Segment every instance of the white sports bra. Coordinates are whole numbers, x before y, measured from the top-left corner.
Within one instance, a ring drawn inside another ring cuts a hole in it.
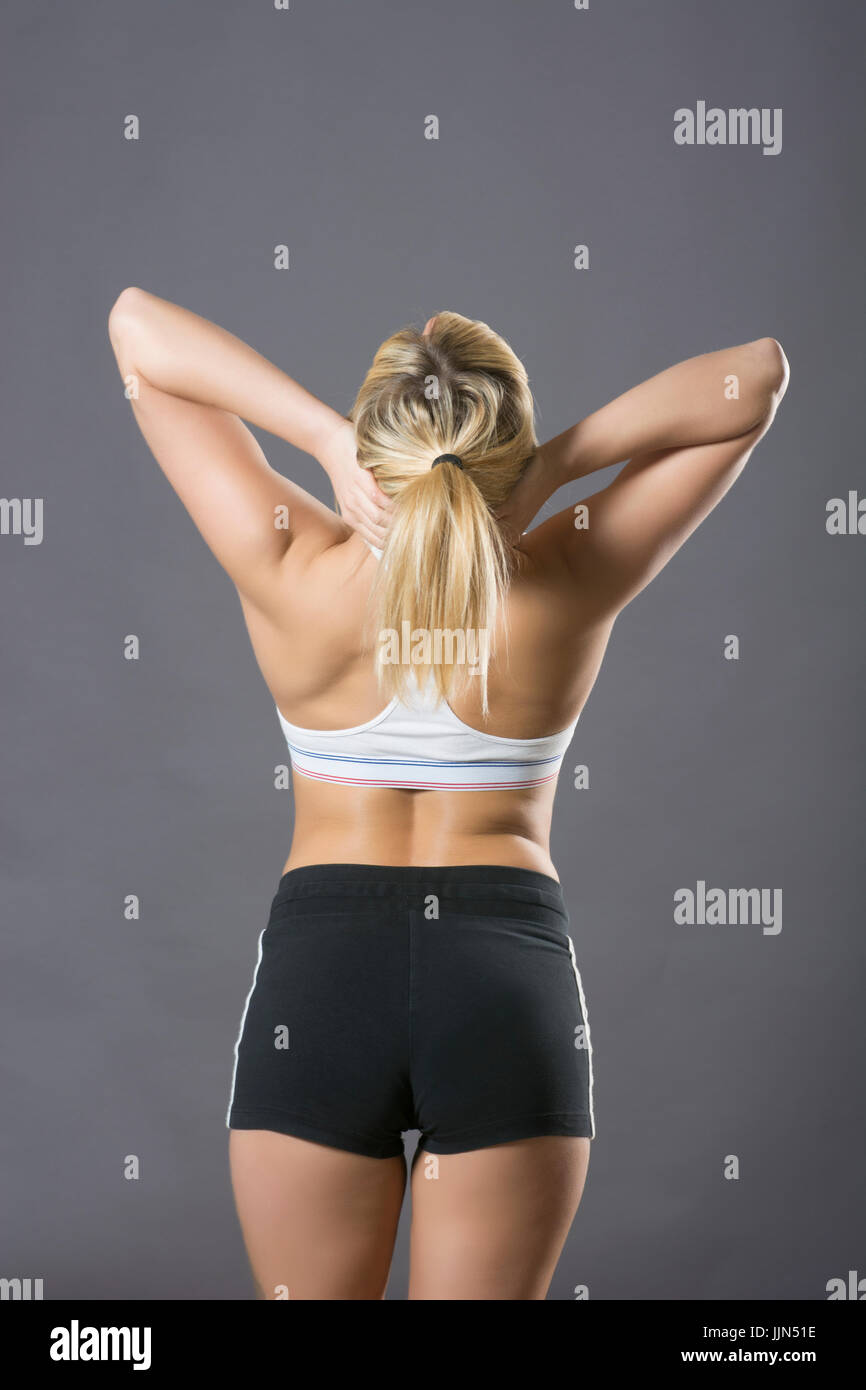
[[[507,738],[478,731],[460,720],[446,701],[439,702],[432,684],[424,692],[417,690],[406,703],[395,697],[375,718],[354,727],[327,731],[304,728],[290,723],[277,708],[277,714],[289,749],[293,771],[308,778],[336,784],[432,790],[438,789],[467,790],[535,787],[556,779],[578,720],[557,733],[533,739]],[[378,557],[382,553],[369,546]]]

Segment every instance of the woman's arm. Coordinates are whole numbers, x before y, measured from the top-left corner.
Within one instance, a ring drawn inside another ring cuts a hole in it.
[[[240,339],[200,316],[136,287],[122,291],[109,316],[109,334],[121,375],[134,383],[129,394],[135,417],[152,452],[214,554],[244,594],[264,604],[273,590],[273,570],[301,534],[315,535],[325,543],[340,529],[332,513],[312,496],[271,468],[244,419],[315,456],[329,475],[346,521],[378,546],[382,544],[390,501],[381,494],[372,476],[357,466],[349,437],[355,434],[347,421]]]
[[[158,389],[172,395],[227,411],[277,436],[314,457],[330,431],[345,423],[342,417],[239,338],[219,326],[185,308],[132,286],[120,294],[109,317],[109,333],[113,343],[122,338],[125,350],[134,358],[136,371]]]
[[[556,477],[567,481],[630,457],[610,484],[583,502],[580,517],[569,507],[524,537],[524,546],[543,559],[545,555],[563,559],[562,572],[578,585],[583,614],[610,617],[622,609],[664,566],[724,496],[771,425],[790,376],[784,352],[774,339],[763,339],[743,347],[690,359],[633,389],[552,442],[546,458]]]
[[[787,375],[787,363],[779,342],[769,337],[739,346],[703,354],[678,363],[629,390],[540,447],[532,464],[499,516],[515,530],[523,530],[544,503],[560,486],[635,456],[659,450],[721,442],[743,435],[766,417]]]
[[[743,435],[767,418],[788,367],[780,344],[769,336],[743,345],[703,354],[674,365],[629,390],[542,447],[550,471],[564,483],[642,454],[657,450],[722,442]]]

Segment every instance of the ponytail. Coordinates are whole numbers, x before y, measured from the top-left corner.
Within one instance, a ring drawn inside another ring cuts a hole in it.
[[[446,700],[475,677],[480,681],[483,712],[487,713],[487,680],[496,622],[509,577],[508,547],[471,474],[447,462],[415,476],[397,496],[383,557],[371,597],[376,631],[376,668],[382,689],[404,698],[412,670],[420,685],[431,678],[440,698]]]
[[[379,485],[395,502],[371,597],[372,636],[379,687],[391,697],[406,697],[410,687],[432,681],[440,699],[446,699],[478,678],[484,713],[488,713],[488,673],[497,623],[509,579],[514,554],[495,517],[536,450],[532,398],[525,370],[508,345],[485,324],[448,312],[438,314],[429,337],[407,328],[387,339],[378,351],[352,411],[359,465],[372,469]]]

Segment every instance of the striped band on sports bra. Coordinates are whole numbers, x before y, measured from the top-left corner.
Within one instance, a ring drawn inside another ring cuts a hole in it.
[[[289,741],[293,770],[308,778],[342,785],[418,789],[478,790],[502,788],[532,788],[556,779],[562,762],[562,754],[508,761],[494,758],[468,761],[399,757],[373,757],[313,750]]]
[[[439,700],[432,688],[412,693],[406,701],[395,698],[372,719],[353,727],[322,731],[291,724],[277,707],[277,712],[290,753],[293,770],[303,777],[337,785],[403,788],[421,790],[472,790],[537,787],[555,781],[578,720],[549,736],[521,739],[490,735],[467,724],[456,715],[447,700]]]

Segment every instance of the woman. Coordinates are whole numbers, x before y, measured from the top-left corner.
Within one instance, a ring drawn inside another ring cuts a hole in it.
[[[413,1168],[410,1299],[543,1299],[582,1193],[595,1124],[589,1022],[549,836],[556,777],[619,612],[655,576],[730,487],[770,424],[788,381],[787,361],[772,337],[692,358],[645,381],[539,448],[526,372],[505,342],[485,324],[448,312],[390,337],[380,348],[347,420],[232,335],[177,305],[130,287],[110,311],[109,333],[137,422],[162,469],[237,589],[254,651],[288,741],[294,771],[295,831],[258,955],[237,1046],[228,1121],[234,1195],[260,1298],[378,1299],[384,1296],[406,1179],[401,1133],[422,1131]],[[317,458],[331,481],[340,515],[271,469],[244,419]],[[628,459],[610,485],[523,534],[540,506],[563,484]]]

